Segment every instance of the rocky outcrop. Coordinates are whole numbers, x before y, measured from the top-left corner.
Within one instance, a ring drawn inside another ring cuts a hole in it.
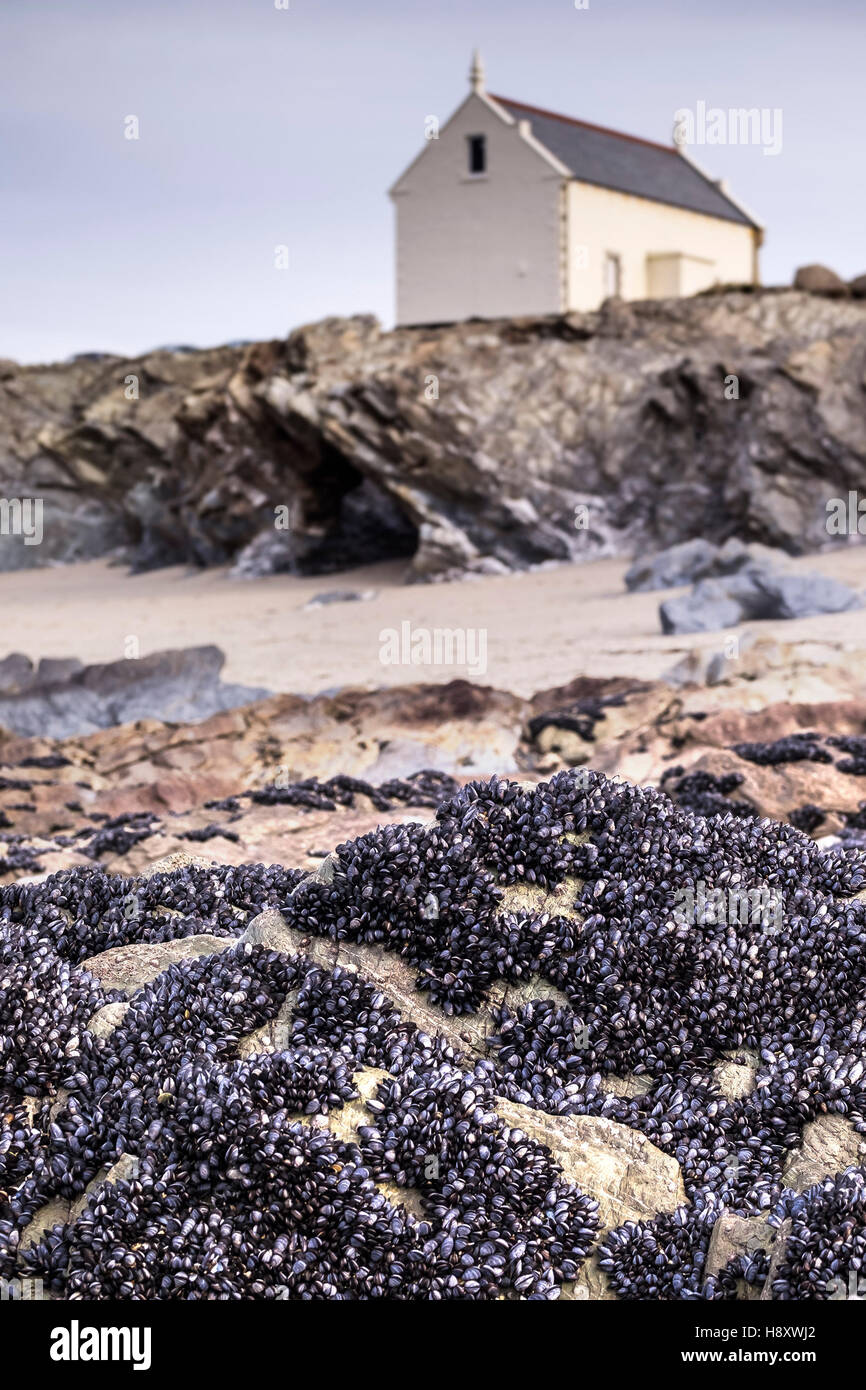
[[[223,683],[219,677],[225,659],[218,647],[212,645],[153,653],[143,657],[87,666],[74,659],[42,660],[36,669],[25,655],[16,652],[0,663],[0,727],[18,735],[62,739],[147,718],[180,722],[202,718],[259,699],[270,693],[264,689]]]
[[[530,781],[569,767],[590,767],[646,784],[661,784],[670,796],[705,814],[738,812],[788,821],[816,837],[866,831],[866,783],[853,750],[866,745],[866,709],[861,694],[866,668],[844,649],[819,665],[797,664],[786,645],[742,639],[739,652],[705,650],[701,662],[678,662],[676,685],[583,677],[527,698],[461,681],[313,697],[281,695],[182,725],[148,719],[63,740],[0,735],[0,882],[95,862],[114,870],[146,874],[157,857],[163,872],[211,862],[293,862],[312,870],[323,863],[327,846],[396,820],[428,820],[436,801],[457,785],[498,768]],[[762,763],[744,754],[748,744],[771,749]],[[780,686],[776,699],[761,707],[767,684]],[[817,698],[786,699],[789,684]],[[773,748],[785,739],[792,745],[778,757]]]
[[[44,499],[43,542],[28,546],[21,534],[0,535],[0,569],[120,552],[138,568],[176,562],[233,563],[239,575],[286,569],[314,572],[390,556],[412,557],[411,575],[423,579],[663,547],[699,536],[718,543],[735,536],[801,553],[827,541],[826,502],[865,484],[863,377],[866,370],[865,304],[792,290],[749,294],[733,291],[685,300],[608,304],[594,314],[382,331],[373,318],[331,319],[299,329],[282,341],[183,353],[162,351],[132,360],[110,357],[45,367],[1,366],[0,392],[0,496]]]

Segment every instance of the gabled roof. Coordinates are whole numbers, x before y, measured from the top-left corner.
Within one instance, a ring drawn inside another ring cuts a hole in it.
[[[750,226],[760,225],[672,145],[667,146],[595,125],[489,93],[490,99],[503,108],[516,120],[530,121],[533,136],[569,169],[575,179],[625,193]]]

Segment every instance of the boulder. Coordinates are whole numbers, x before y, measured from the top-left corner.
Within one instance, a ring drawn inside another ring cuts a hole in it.
[[[662,603],[659,610],[662,630],[666,634],[682,634],[716,630],[735,626],[744,618],[741,604],[731,596],[723,582],[718,580],[703,580],[697,584],[689,595],[667,600]]]
[[[756,565],[723,579],[702,580],[694,586],[690,594],[664,601],[660,606],[660,619],[663,632],[670,634],[692,633],[733,626],[742,621],[800,618],[857,609],[863,606],[862,596],[838,581],[819,574],[799,574],[779,573],[763,565]]]
[[[626,587],[634,593],[677,587],[704,579],[729,575],[759,564],[773,564],[783,557],[783,553],[757,543],[747,544],[732,536],[722,545],[715,545],[703,539],[687,541],[636,561],[627,572],[625,578]]]
[[[853,297],[860,299],[866,298],[866,274],[862,274],[849,282],[849,289]]]
[[[845,281],[831,269],[823,265],[816,263],[797,268],[794,279],[794,288],[812,293],[818,293],[841,296],[847,293],[847,286]]]
[[[667,548],[654,554],[636,560],[625,574],[625,585],[630,592],[640,592],[677,587],[708,576],[711,572],[718,549],[708,541],[701,539],[693,539]]]
[[[26,680],[25,657],[8,657],[10,687],[4,688],[0,670],[0,726],[24,736],[70,737],[148,717],[176,721],[200,719],[269,695],[265,689],[223,683],[219,675],[225,659],[219,648],[212,645],[155,653],[139,658],[84,667],[77,659],[43,659],[33,679]]]
[[[754,573],[755,603],[758,610],[753,616],[783,619],[791,619],[852,610],[863,607],[863,597],[838,581],[819,574],[779,574],[763,569]]]
[[[15,695],[28,688],[34,680],[34,670],[32,661],[25,654],[15,652],[0,660],[0,695]]]

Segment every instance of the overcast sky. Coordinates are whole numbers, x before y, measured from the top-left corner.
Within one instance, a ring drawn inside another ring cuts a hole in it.
[[[667,142],[678,108],[781,108],[783,148],[774,158],[757,146],[696,148],[693,154],[768,226],[762,276],[767,283],[787,282],[797,264],[821,260],[848,277],[866,271],[863,84],[866,14],[863,0],[593,0],[581,11],[569,0],[293,0],[286,11],[270,0],[0,0],[0,355],[38,362],[96,349],[133,353],[166,343],[212,344],[236,339],[282,336],[293,326],[329,314],[371,311],[392,323],[393,223],[387,188],[423,144],[425,117],[445,119],[465,96],[471,48],[481,46],[491,91]],[[289,246],[289,269],[275,269],[274,247]],[[138,118],[140,139],[126,140],[123,122]]]

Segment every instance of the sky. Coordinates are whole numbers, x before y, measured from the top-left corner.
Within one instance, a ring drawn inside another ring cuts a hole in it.
[[[711,175],[721,177],[767,228],[761,271],[765,284],[787,283],[797,265],[820,260],[847,277],[866,271],[863,83],[866,7],[860,0],[580,0],[456,0],[286,0],[192,0],[0,0],[0,356],[36,363],[96,350],[133,354],[164,344],[210,345],[240,339],[274,338],[324,315],[373,312],[389,327],[393,321],[393,209],[386,190],[422,147],[427,116],[444,120],[465,97],[471,50],[481,49],[491,92],[669,143],[677,110],[756,108],[782,112],[781,152],[767,156],[760,145],[696,147],[692,154]],[[276,247],[287,247],[287,269],[277,268]],[[130,115],[138,121],[138,139],[126,139]]]

